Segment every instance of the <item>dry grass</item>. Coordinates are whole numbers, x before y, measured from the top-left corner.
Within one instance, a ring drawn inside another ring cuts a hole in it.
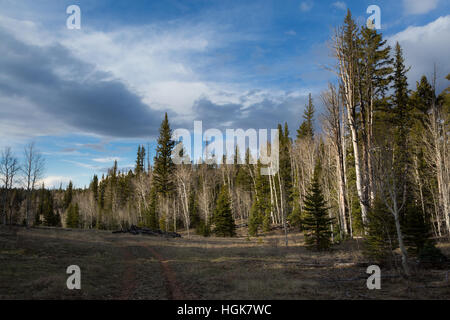
[[[171,284],[182,290],[188,299],[432,299],[450,299],[450,283],[448,279],[448,270],[419,270],[413,279],[406,280],[399,276],[395,270],[382,270],[382,290],[368,290],[366,286],[367,273],[361,251],[361,240],[348,241],[336,247],[333,251],[318,253],[307,250],[303,245],[303,237],[298,234],[289,234],[289,247],[284,246],[284,235],[275,233],[264,237],[248,239],[244,237],[230,239],[193,236],[189,238],[173,239],[110,233],[106,231],[69,231],[62,229],[32,229],[0,227],[0,299],[166,299],[170,297],[167,281],[161,269],[161,262],[147,248],[155,249],[168,265],[175,276]],[[66,289],[66,267],[72,264],[78,264],[82,271],[82,290],[72,290]],[[443,252],[450,256],[450,243],[439,244]]]

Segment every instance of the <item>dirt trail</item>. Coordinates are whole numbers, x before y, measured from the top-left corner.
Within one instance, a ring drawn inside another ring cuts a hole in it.
[[[154,248],[144,245],[143,245],[159,262],[161,266],[166,282],[166,287],[168,292],[168,296],[169,300],[182,300],[186,299],[185,295],[182,289],[176,279],[175,273],[170,267],[167,260],[164,259]]]
[[[136,275],[137,273],[135,257],[131,252],[129,247],[122,247],[122,254],[126,264],[127,265],[123,275],[122,282],[122,290],[121,294],[118,299],[121,300],[127,300],[131,299],[135,289],[137,286],[137,282]]]
[[[139,283],[139,280],[137,276],[137,256],[131,252],[132,247],[138,246],[145,249],[147,252],[159,262],[167,293],[167,299],[172,300],[182,300],[187,298],[184,292],[176,279],[176,275],[165,258],[152,247],[148,246],[147,244],[137,243],[128,243],[121,247],[123,258],[126,264],[126,266],[122,280],[122,292],[118,299],[125,300],[133,299],[133,294]]]

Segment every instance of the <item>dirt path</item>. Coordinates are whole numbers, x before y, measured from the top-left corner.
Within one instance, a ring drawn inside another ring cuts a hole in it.
[[[168,292],[168,300],[182,300],[186,299],[185,295],[181,287],[177,281],[174,271],[170,267],[167,260],[166,260],[153,248],[146,245],[143,245],[159,262],[163,273],[165,278],[166,287]]]
[[[137,262],[137,256],[132,252],[132,248],[137,246],[144,249],[153,257],[158,261],[160,266],[162,275],[164,278],[164,282],[167,293],[166,294],[168,300],[181,300],[186,299],[186,295],[177,280],[174,272],[170,266],[168,261],[155,249],[147,244],[137,243],[128,243],[121,247],[123,258],[126,264],[122,279],[122,291],[118,299],[123,300],[128,300],[132,299],[135,291],[140,281],[138,277]]]
[[[125,262],[126,266],[122,279],[122,290],[121,295],[117,298],[120,300],[127,300],[131,299],[137,285],[137,281],[136,277],[137,273],[136,263],[134,255],[131,253],[130,249],[127,245],[126,247],[122,247],[122,255]]]

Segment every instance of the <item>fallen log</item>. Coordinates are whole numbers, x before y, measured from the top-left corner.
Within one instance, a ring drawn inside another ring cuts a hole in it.
[[[143,227],[138,227],[134,225],[132,225],[128,228],[123,228],[120,230],[116,230],[112,232],[113,234],[122,233],[129,233],[135,235],[141,234],[153,236],[160,236],[176,238],[181,237],[181,235],[175,232],[169,232],[163,231],[159,229],[151,229]]]

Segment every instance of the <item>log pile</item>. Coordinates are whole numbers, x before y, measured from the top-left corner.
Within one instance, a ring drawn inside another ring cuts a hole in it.
[[[181,237],[181,235],[175,232],[168,232],[157,229],[151,229],[143,227],[138,227],[134,225],[130,225],[132,226],[128,228],[123,228],[119,230],[111,232],[115,234],[120,233],[129,233],[135,235],[141,234],[145,235],[156,236],[169,237],[176,238]]]

